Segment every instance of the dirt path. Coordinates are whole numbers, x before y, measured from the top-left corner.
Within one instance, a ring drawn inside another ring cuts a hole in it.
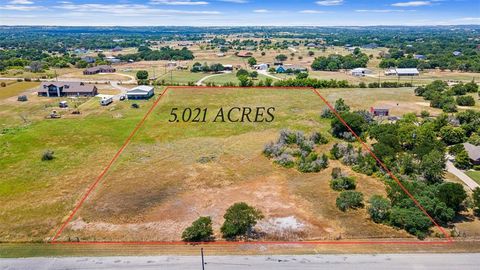
[[[196,82],[197,87],[198,86],[201,86],[205,80],[210,78],[212,77],[228,74],[232,72],[223,72],[221,73],[208,75],[202,78]]]
[[[258,73],[271,78],[279,80],[282,80],[282,78],[278,77],[275,76],[270,74],[267,70],[258,70]]]

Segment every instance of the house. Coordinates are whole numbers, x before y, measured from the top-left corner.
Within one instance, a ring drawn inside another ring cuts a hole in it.
[[[225,55],[225,53],[217,53],[216,56],[219,57],[224,57]]]
[[[84,75],[91,75],[101,73],[112,73],[116,72],[116,69],[111,66],[107,65],[99,65],[101,66],[97,66],[85,69],[83,72]]]
[[[178,45],[180,47],[188,47],[193,45],[193,42],[187,41],[181,41],[183,42],[179,42]]]
[[[254,54],[252,52],[246,51],[240,51],[239,53],[238,51],[236,55],[239,57],[250,57]]]
[[[424,55],[419,54],[415,54],[414,57],[414,59],[421,60],[425,60],[426,58],[426,56]]]
[[[454,51],[452,54],[455,56],[461,56],[462,53],[459,51]]]
[[[468,143],[463,143],[464,148],[468,154],[469,157],[472,164],[476,165],[480,165],[480,146],[476,146],[467,142]]]
[[[371,74],[372,72],[372,70],[365,68],[355,68],[350,71],[350,74],[353,76],[365,76],[367,74]]]
[[[307,71],[307,68],[300,66],[288,64],[283,65],[277,66],[276,71],[278,73],[284,73],[289,71],[296,72],[302,72]]]
[[[127,91],[126,95],[129,100],[147,99],[151,98],[154,94],[154,87],[150,86],[142,85],[133,88]]]
[[[309,43],[305,45],[307,48],[316,48],[317,46],[317,44],[313,43]]]
[[[389,109],[387,108],[379,108],[371,107],[370,109],[370,113],[374,116],[389,116]]]
[[[368,43],[370,44],[363,45],[362,48],[369,49],[373,49],[378,48],[378,45],[375,43]]]
[[[71,96],[94,96],[98,94],[98,88],[94,85],[89,85],[82,82],[42,82],[38,90],[37,89],[38,96],[54,97]]]
[[[254,65],[253,67],[257,70],[268,70],[269,66],[269,65],[265,63],[261,63],[261,64]]]
[[[121,60],[113,56],[108,56],[104,58],[106,59],[105,60],[111,63],[119,63]]]
[[[117,46],[113,48],[112,51],[113,52],[118,52],[123,50],[122,47],[118,46]]]
[[[394,68],[392,69],[386,70],[385,73],[386,76],[394,75],[399,76],[419,76],[419,72],[417,68]]]
[[[233,69],[233,65],[229,64],[225,64],[227,65],[223,65],[224,70],[227,71],[232,71]]]
[[[80,59],[90,64],[92,63],[96,63],[94,62],[96,61],[94,57],[90,56],[85,56]]]

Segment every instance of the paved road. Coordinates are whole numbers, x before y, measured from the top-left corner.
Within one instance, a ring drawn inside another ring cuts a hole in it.
[[[480,264],[480,254],[468,253],[459,254],[393,254],[371,255],[299,255],[291,256],[287,255],[281,256],[210,256],[205,258],[205,270],[230,269],[236,270],[245,269],[272,269],[276,270],[311,269],[366,269],[370,270],[399,269],[460,269],[464,270],[477,269]],[[79,257],[55,258],[0,259],[0,270],[46,270],[79,269],[86,270],[91,269],[112,270],[131,269],[140,270],[163,269],[183,270],[194,269],[201,269],[201,262],[199,257],[189,256],[150,256],[146,257]]]
[[[453,163],[450,160],[448,156],[447,158],[446,167],[448,172],[449,172],[453,174],[463,181],[471,190],[473,190],[478,187],[480,187],[480,185],[473,180],[467,175],[463,172],[455,167]]]

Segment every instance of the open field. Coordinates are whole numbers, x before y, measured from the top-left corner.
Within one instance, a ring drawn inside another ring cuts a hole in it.
[[[24,82],[6,81],[7,86],[5,87],[0,87],[0,100],[3,99],[15,96],[22,93],[31,88],[38,86],[40,84],[37,82]]]
[[[413,239],[406,232],[370,222],[365,209],[341,212],[335,206],[336,193],[329,188],[331,168],[338,166],[357,178],[358,190],[364,193],[366,198],[374,194],[385,194],[385,186],[380,179],[357,174],[335,161],[331,161],[329,168],[318,173],[302,174],[293,169],[280,168],[260,154],[266,143],[277,138],[280,129],[287,128],[308,132],[315,131],[329,132],[329,121],[320,119],[319,115],[325,104],[309,90],[270,89],[266,90],[240,89],[190,89],[186,88],[169,91],[119,159],[78,213],[59,239],[104,240],[179,240],[181,231],[200,215],[212,215],[217,238],[225,209],[235,202],[244,201],[261,209],[267,217],[259,225],[266,233],[265,240],[317,240],[390,238]],[[58,100],[38,97],[32,92],[27,103],[20,103],[11,97],[0,101],[1,125],[14,129],[0,136],[0,169],[4,176],[0,180],[0,240],[5,241],[42,241],[50,238],[88,186],[100,172],[154,101],[137,101],[139,109],[130,109],[131,101],[117,102],[107,107],[100,107],[96,98],[77,101],[81,115],[72,115],[64,110],[62,119],[43,119],[58,104]],[[440,111],[418,104],[422,99],[412,94],[412,88],[395,89],[322,89],[320,93],[332,102],[341,96],[354,109],[367,109],[372,105],[390,104],[395,115],[429,108],[434,114]],[[210,112],[234,106],[274,106],[276,119],[271,123],[167,123],[171,107],[206,107]],[[463,220],[461,228],[467,237],[475,235],[480,225],[478,219]],[[48,149],[55,151],[55,159],[47,163],[40,160],[42,153]],[[277,222],[287,224],[283,230],[272,229]],[[318,149],[319,153],[327,151],[334,141]],[[19,116],[20,112],[29,120],[26,124]]]

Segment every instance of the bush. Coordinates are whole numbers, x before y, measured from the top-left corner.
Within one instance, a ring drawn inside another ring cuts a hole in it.
[[[454,163],[455,167],[456,167],[463,170],[467,170],[471,168],[472,166],[470,159],[467,152],[464,150],[456,154]]]
[[[213,240],[213,235],[212,222],[211,217],[207,216],[208,217],[201,217],[194,221],[191,226],[185,229],[182,234],[182,240],[188,242],[205,242]]]
[[[328,167],[328,158],[324,153],[322,156],[318,157],[318,155],[314,152],[309,153],[306,157],[302,156],[301,157],[300,159],[297,167],[300,172],[308,173],[311,172],[319,172],[319,171]]]
[[[295,160],[293,156],[289,154],[286,153],[282,153],[282,154],[274,159],[274,162],[286,168],[291,168],[294,166]]]
[[[337,167],[336,167],[332,169],[332,171],[331,175],[333,179],[334,179],[346,176],[341,170],[341,168]]]
[[[6,83],[5,82],[1,82],[0,85],[2,87],[6,87]]]
[[[48,150],[46,150],[42,155],[42,156],[41,160],[43,161],[47,161],[55,159],[54,158],[54,151]]]
[[[310,140],[314,142],[315,144],[319,144],[319,145],[323,144],[327,144],[328,143],[328,139],[325,136],[318,132],[315,132],[310,136]]]
[[[367,209],[368,212],[372,220],[377,223],[381,223],[387,220],[389,216],[391,207],[390,201],[387,199],[379,195],[373,195],[369,200],[369,205]]]
[[[17,101],[19,101],[23,102],[28,101],[28,99],[26,95],[20,95],[22,96],[18,96]]]
[[[475,105],[475,101],[473,97],[471,96],[458,96],[456,99],[457,104],[460,106],[473,106]]]
[[[350,209],[354,209],[358,208],[363,207],[363,194],[360,192],[349,190],[347,191],[342,191],[339,195],[336,200],[336,205],[341,211],[345,211],[350,208]]]
[[[133,103],[131,106],[132,108],[137,109],[140,107],[137,103]]]
[[[243,202],[239,202],[234,204],[227,209],[224,218],[225,220],[220,230],[222,231],[223,237],[230,240],[234,240],[239,237],[244,237],[247,239],[251,235],[253,228],[256,224],[258,220],[263,219],[263,215],[260,210],[250,206]]]
[[[356,183],[354,178],[352,177],[342,176],[344,177],[335,178],[330,181],[330,187],[334,190],[338,191],[347,190],[354,190],[356,187]]]
[[[480,187],[479,189],[478,187],[474,189],[472,196],[474,208],[475,213],[478,215],[480,214]]]

